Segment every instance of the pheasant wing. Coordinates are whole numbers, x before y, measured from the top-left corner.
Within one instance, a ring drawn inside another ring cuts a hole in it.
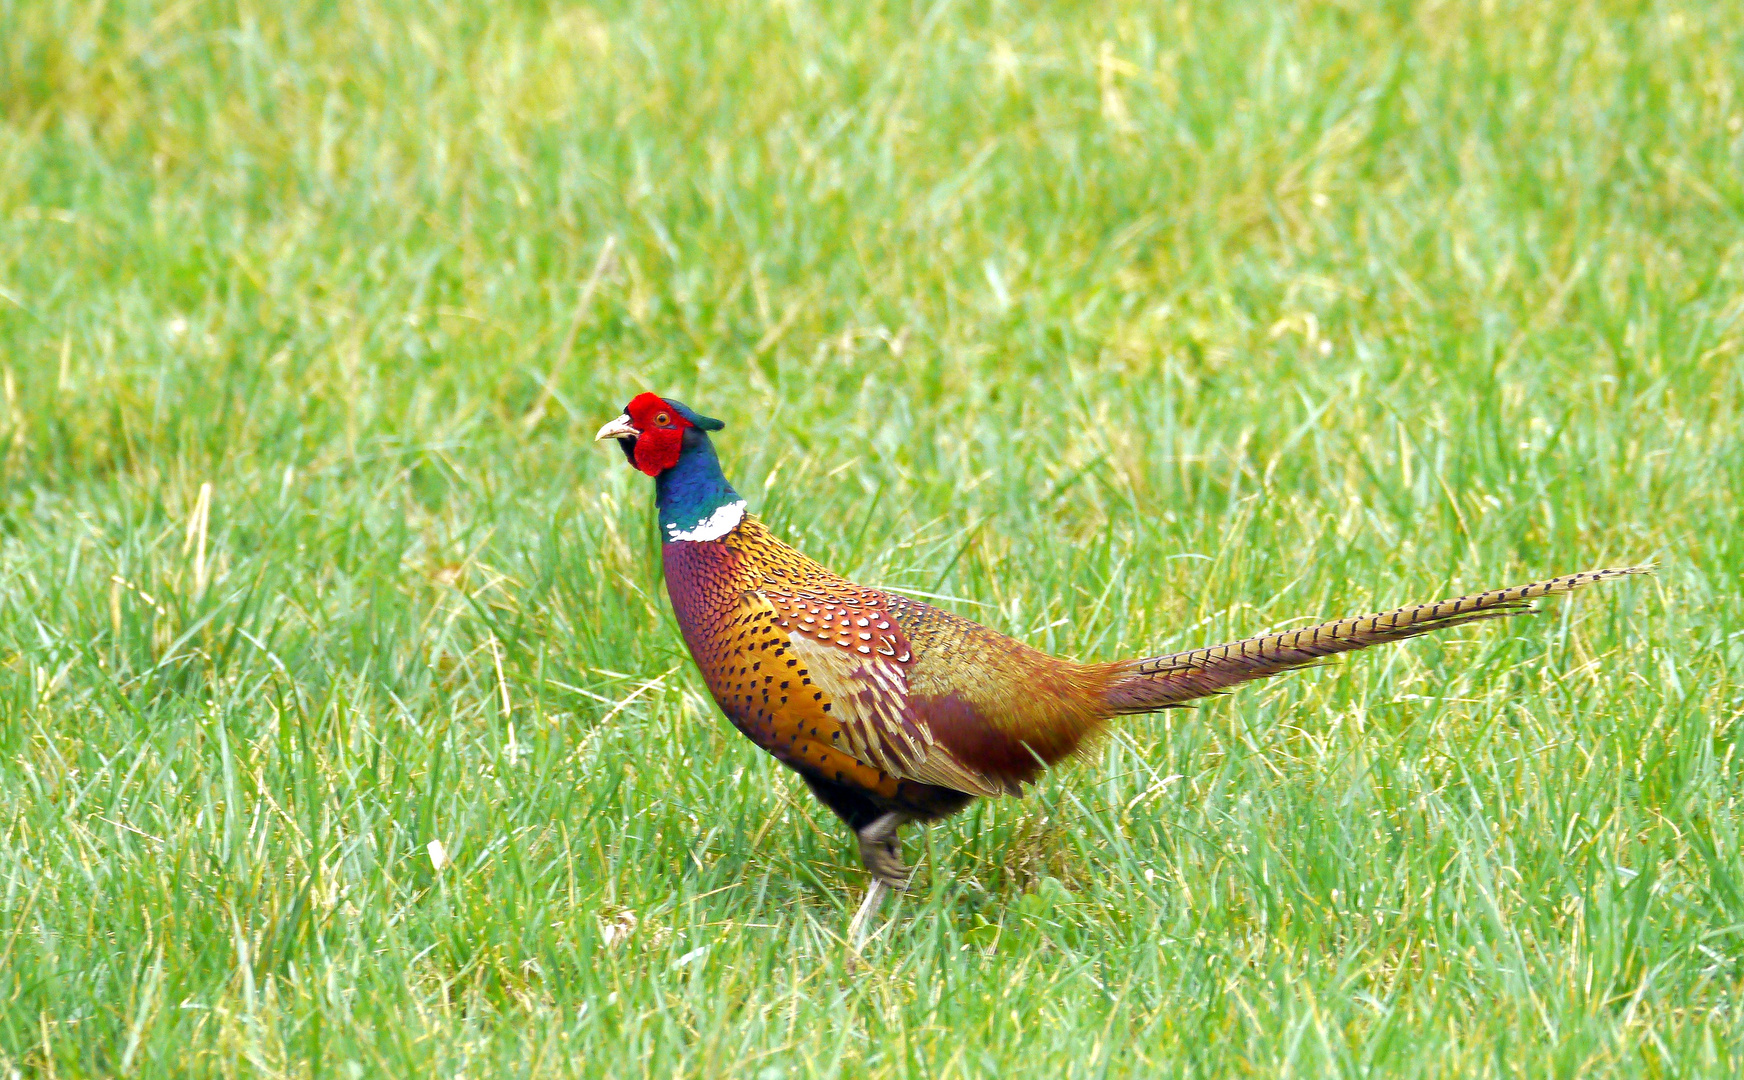
[[[847,751],[859,761],[896,777],[985,796],[1020,793],[1016,786],[970,766],[937,742],[930,726],[917,711],[909,689],[908,671],[914,660],[910,641],[885,607],[880,594],[870,590],[828,594],[804,591],[780,592],[764,590],[759,594],[771,607],[776,625],[788,634],[793,653],[800,660],[813,684],[829,699],[824,708],[842,730]]]

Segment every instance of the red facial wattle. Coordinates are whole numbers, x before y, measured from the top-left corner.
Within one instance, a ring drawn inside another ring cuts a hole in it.
[[[636,468],[650,476],[655,476],[677,464],[682,449],[684,429],[693,425],[656,394],[644,392],[632,400],[625,410],[637,431],[633,452],[633,461]]]

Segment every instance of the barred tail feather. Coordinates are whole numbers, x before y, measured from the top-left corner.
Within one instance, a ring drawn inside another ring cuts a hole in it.
[[[1330,622],[1169,655],[1114,663],[1113,680],[1103,699],[1109,715],[1145,713],[1173,707],[1247,681],[1311,665],[1325,657],[1479,621],[1533,612],[1532,599],[1567,592],[1600,580],[1652,572],[1652,566],[1634,566],[1577,573],[1518,586]]]

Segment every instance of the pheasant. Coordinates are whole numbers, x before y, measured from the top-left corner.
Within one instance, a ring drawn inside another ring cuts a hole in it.
[[[852,939],[888,889],[904,889],[908,880],[897,837],[900,826],[946,818],[978,797],[1015,796],[1114,717],[1166,710],[1251,680],[1312,664],[1324,657],[1469,623],[1531,611],[1531,600],[1609,578],[1650,571],[1642,566],[1596,570],[1161,656],[1091,664],[1058,658],[920,600],[844,580],[775,537],[726,480],[709,434],[725,426],[675,400],[642,392],[595,439],[617,441],[631,465],[654,478],[666,588],[683,637],[718,706],[738,730],[789,768],[852,830],[873,883],[849,930]]]

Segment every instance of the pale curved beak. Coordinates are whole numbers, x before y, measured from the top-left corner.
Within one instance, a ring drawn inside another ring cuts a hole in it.
[[[621,415],[604,425],[598,432],[595,442],[610,439],[619,439],[636,438],[639,434],[627,413]]]

